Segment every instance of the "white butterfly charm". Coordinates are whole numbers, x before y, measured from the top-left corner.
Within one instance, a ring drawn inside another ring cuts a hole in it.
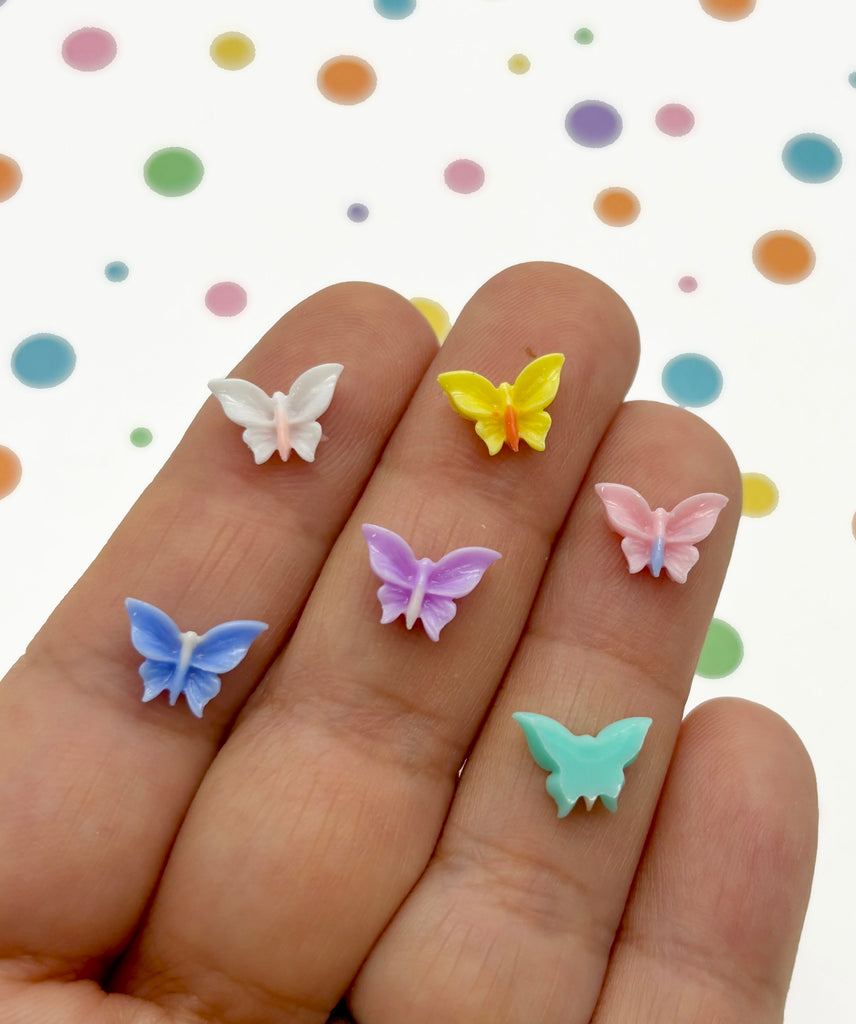
[[[243,439],[253,453],[256,465],[266,462],[276,451],[285,462],[292,450],[306,462],[314,461],[317,446],[322,436],[322,429],[317,420],[329,407],[339,376],[344,368],[341,364],[329,363],[310,368],[296,379],[287,395],[277,390],[270,397],[259,387],[247,381],[235,378],[215,379],[208,382],[208,387],[219,400],[227,417],[244,428]]]

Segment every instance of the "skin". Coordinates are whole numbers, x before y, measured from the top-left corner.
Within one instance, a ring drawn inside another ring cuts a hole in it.
[[[693,672],[726,568],[741,506],[739,472],[725,442],[705,422],[674,406],[623,402],[639,357],[632,314],[608,287],[577,269],[529,263],[499,273],[471,298],[441,350],[421,315],[399,295],[371,284],[337,284],[305,300],[277,324],[232,372],[272,392],[320,361],[344,363],[315,463],[254,464],[236,428],[210,397],[176,451],[0,688],[0,1024],[267,1024],[322,1024],[346,1002],[359,1024],[651,1024],[780,1021],[810,887],[816,840],[816,792],[811,763],[794,731],[771,711],[740,700],[714,700],[681,719]],[[123,598],[148,600],[197,633],[230,618],[258,619],[270,624],[199,720],[164,696],[144,706]],[[383,627],[360,524],[384,524],[435,561],[451,548],[480,544],[503,552],[436,643],[401,621]],[[559,820],[512,712],[537,711],[592,735],[619,717],[649,716],[653,723],[612,815],[598,803]],[[592,486],[599,479],[625,482],[665,508],[698,491],[719,491],[730,498],[685,585],[630,573]],[[567,355],[546,451],[488,454],[469,423],[454,415],[435,377],[465,367],[508,381],[533,357],[556,350]]]

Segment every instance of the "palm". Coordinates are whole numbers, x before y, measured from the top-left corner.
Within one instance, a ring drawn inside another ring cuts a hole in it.
[[[323,1023],[344,993],[359,1024],[546,1024],[779,1019],[810,884],[815,827],[813,777],[800,743],[779,719],[754,705],[720,701],[699,709],[678,731],[693,669],[722,578],[739,509],[739,479],[728,449],[704,423],[678,410],[647,404],[620,405],[638,356],[633,320],[613,293],[589,277],[556,265],[529,265],[507,271],[477,293],[441,352],[416,311],[393,293],[367,285],[336,286],[308,300],[284,318],[234,372],[272,392],[316,362],[345,364],[315,462],[257,465],[212,398],[168,464],[0,688],[0,1024],[160,1024],[202,1021]],[[130,595],[148,600],[198,632],[229,618],[254,618],[270,623],[200,720],[162,698],[144,706],[122,599]],[[548,714],[582,732],[632,714],[655,721],[613,816],[600,807],[559,820],[511,713],[522,710]],[[392,527],[434,560],[453,547],[487,544],[504,554],[436,643],[398,623],[382,627],[360,523]],[[669,507],[690,493],[714,489],[733,496],[686,586],[629,574],[591,486],[595,480],[629,478]],[[488,457],[469,425],[454,416],[435,380],[438,371],[473,367],[505,380],[543,351],[564,351],[567,359],[546,452]]]

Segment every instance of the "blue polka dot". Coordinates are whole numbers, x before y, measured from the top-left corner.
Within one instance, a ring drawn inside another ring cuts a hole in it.
[[[667,395],[679,406],[690,407],[704,406],[714,401],[721,392],[723,384],[722,374],[714,362],[705,356],[693,353],[687,353],[674,358],[667,363],[662,374],[662,385]]]
[[[785,167],[792,176],[804,182],[815,183],[825,182],[836,176],[841,168],[842,160],[840,150],[829,138],[818,134],[801,134],[789,140],[783,149],[782,160]]]
[[[355,203],[348,206],[347,215],[350,220],[354,222],[360,223],[366,220],[369,215],[369,209],[363,204],[359,203]]]
[[[112,282],[122,282],[129,276],[129,268],[124,262],[118,261],[114,261],[107,264],[104,271],[106,278]]]
[[[35,388],[47,388],[56,386],[66,380],[74,370],[76,359],[75,351],[68,341],[56,335],[40,332],[21,341],[13,352],[11,360],[12,372],[22,383]]]
[[[396,20],[405,18],[412,14],[416,7],[416,0],[374,0],[374,7],[377,13],[386,18]]]
[[[849,84],[856,89],[856,71],[849,73],[848,80]]]

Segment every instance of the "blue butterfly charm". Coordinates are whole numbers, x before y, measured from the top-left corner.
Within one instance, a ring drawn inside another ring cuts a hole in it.
[[[154,605],[128,597],[125,602],[130,619],[132,644],[145,659],[138,670],[145,684],[142,702],[149,702],[165,690],[169,692],[170,705],[174,705],[182,692],[193,714],[200,718],[207,703],[220,692],[220,674],[235,668],[242,661],[254,639],[267,628],[267,624],[258,621],[244,620],[222,623],[199,637],[194,631],[181,632],[171,618]]]
[[[590,735],[575,735],[554,719],[535,713],[517,712],[512,715],[524,731],[531,754],[538,765],[551,773],[546,780],[547,791],[557,804],[559,817],[565,817],[582,796],[589,811],[598,797],[610,812],[617,809],[617,798],[625,782],[624,768],[634,761],[640,751],[652,720],[644,717],[622,719],[606,726],[594,737]]]

